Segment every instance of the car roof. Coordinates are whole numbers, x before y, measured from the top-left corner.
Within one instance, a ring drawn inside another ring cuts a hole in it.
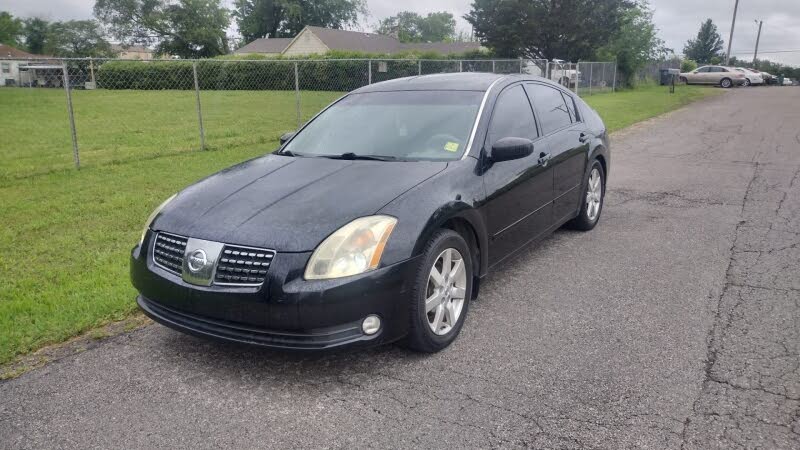
[[[508,82],[529,80],[544,82],[558,86],[560,86],[550,80],[537,76],[514,74],[501,74],[473,72],[435,74],[400,78],[376,83],[356,89],[353,93],[397,91],[432,90],[460,90],[477,91],[484,92],[499,80],[504,79]]]

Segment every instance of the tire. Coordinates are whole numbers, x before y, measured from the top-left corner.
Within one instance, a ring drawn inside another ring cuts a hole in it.
[[[687,85],[689,84],[688,79],[685,77],[680,77],[680,80],[679,81]]]
[[[605,190],[605,173],[599,161],[595,159],[592,163],[586,179],[585,186],[581,200],[581,208],[578,216],[567,224],[569,228],[584,231],[588,231],[593,229],[599,221],[601,215],[604,202]],[[592,190],[592,180],[595,173],[599,178],[598,191],[593,191],[591,201],[595,202],[596,207],[590,207],[590,193]]]
[[[473,272],[471,253],[469,246],[462,236],[456,232],[448,229],[442,229],[435,233],[425,247],[414,281],[410,310],[409,325],[409,333],[405,340],[406,347],[419,352],[432,353],[440,351],[450,345],[457,337],[464,323],[469,307],[469,302],[472,294]],[[463,270],[456,269],[453,275],[444,272],[445,252],[450,252],[451,267],[456,268],[459,255]],[[443,290],[431,274],[434,268],[439,275],[445,274],[446,280],[450,277],[452,281],[446,281],[444,287],[452,286],[459,289]],[[426,307],[427,300],[435,298],[430,307]],[[452,317],[456,316],[452,323],[447,323]],[[439,332],[433,332],[435,327]]]
[[[751,81],[749,81],[751,80],[746,78],[744,84],[745,87],[748,87],[752,85]]]
[[[565,77],[562,77],[560,80],[560,84],[565,87],[569,88],[570,86],[570,82],[569,78]]]
[[[723,88],[731,88],[733,84],[731,79],[727,78],[723,78],[720,82],[720,86]]]

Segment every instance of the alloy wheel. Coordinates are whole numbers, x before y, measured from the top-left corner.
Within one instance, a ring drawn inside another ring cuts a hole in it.
[[[454,248],[447,248],[439,254],[430,270],[426,291],[425,309],[429,327],[437,335],[442,336],[448,334],[458,322],[464,306],[467,283],[465,263],[462,254]]]
[[[731,86],[732,82],[728,79],[723,79],[721,83],[722,87],[724,88],[728,88]]]
[[[595,166],[592,170],[589,177],[586,198],[586,206],[587,216],[590,221],[596,220],[600,211],[602,196],[602,191],[603,187],[600,172]]]

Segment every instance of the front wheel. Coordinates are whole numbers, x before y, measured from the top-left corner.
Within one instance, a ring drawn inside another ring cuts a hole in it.
[[[599,161],[594,160],[590,169],[582,198],[582,202],[581,209],[577,217],[568,223],[569,228],[585,231],[593,229],[599,220],[604,201],[605,175],[603,168]]]
[[[430,353],[437,352],[449,346],[459,334],[467,313],[472,290],[472,278],[473,270],[470,249],[461,235],[452,230],[444,229],[435,233],[426,246],[414,282],[410,312],[409,334],[406,339],[407,346],[416,351]]]

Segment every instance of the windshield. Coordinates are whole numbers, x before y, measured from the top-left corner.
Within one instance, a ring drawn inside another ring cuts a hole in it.
[[[350,94],[323,112],[303,129],[283,148],[282,152],[302,156],[319,156],[334,157],[347,154],[351,157],[370,156],[401,160],[457,160],[463,152],[483,96],[483,92],[471,91],[394,91]]]

